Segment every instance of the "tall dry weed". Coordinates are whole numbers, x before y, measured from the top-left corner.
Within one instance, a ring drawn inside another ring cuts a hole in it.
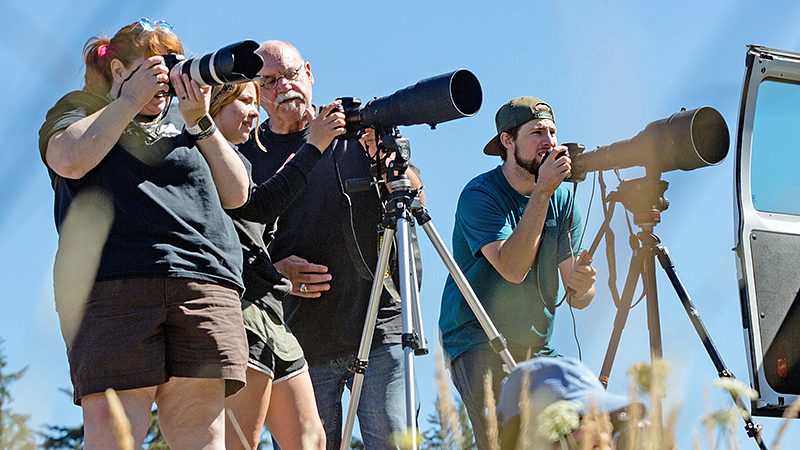
[[[119,450],[133,450],[134,446],[134,440],[131,434],[131,425],[120,400],[115,391],[109,388],[104,392],[109,405],[109,413],[111,417],[111,422],[114,436]]]

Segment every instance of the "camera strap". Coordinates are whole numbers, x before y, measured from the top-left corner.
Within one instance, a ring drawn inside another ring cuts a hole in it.
[[[338,140],[334,140],[330,147],[333,164],[338,186],[340,193],[340,208],[346,212],[346,219],[340,221],[344,238],[346,243],[346,248],[354,267],[362,278],[367,280],[371,280],[375,277],[364,257],[359,244],[353,220],[353,212],[352,201],[348,193],[345,191],[337,159],[337,154]]]

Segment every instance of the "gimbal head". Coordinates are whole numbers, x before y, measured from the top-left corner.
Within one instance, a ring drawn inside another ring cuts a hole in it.
[[[660,223],[660,213],[668,208],[669,200],[663,196],[668,187],[669,183],[660,179],[660,173],[654,176],[649,174],[643,178],[621,181],[616,191],[609,193],[608,200],[624,204],[625,208],[633,214],[635,226],[654,226]]]

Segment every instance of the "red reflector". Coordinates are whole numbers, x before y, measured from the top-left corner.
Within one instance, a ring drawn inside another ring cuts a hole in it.
[[[785,349],[781,346],[779,346],[776,351],[777,355],[777,362],[776,360],[778,375],[784,379],[788,374],[788,370]]]

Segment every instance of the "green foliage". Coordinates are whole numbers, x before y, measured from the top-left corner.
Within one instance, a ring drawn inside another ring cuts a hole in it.
[[[432,425],[423,434],[424,438],[420,445],[420,450],[476,450],[476,446],[472,429],[466,408],[461,399],[456,399],[456,408],[458,412],[458,424],[461,436],[461,445],[458,447],[454,436],[444,432],[438,412],[428,415],[428,422]],[[433,403],[438,404],[438,397]]]
[[[72,428],[52,425],[47,427],[49,431],[42,434],[45,439],[41,447],[46,450],[53,449],[62,449],[83,450],[83,442],[84,430],[82,426]]]
[[[84,445],[84,427],[82,425],[75,427],[48,426],[49,433],[43,433],[45,440],[41,447],[47,450],[54,449],[77,450],[82,450]],[[142,448],[152,450],[170,450],[162,434],[158,424],[157,415],[157,410],[151,412],[150,424]],[[64,391],[65,392],[71,396],[71,393]]]
[[[35,450],[35,435],[32,430],[28,427],[27,422],[30,416],[14,413],[8,405],[13,401],[9,391],[9,385],[21,377],[24,373],[26,368],[14,373],[9,374],[5,374],[4,370],[7,363],[0,350],[0,449],[7,450]],[[0,338],[0,346],[4,340]]]

